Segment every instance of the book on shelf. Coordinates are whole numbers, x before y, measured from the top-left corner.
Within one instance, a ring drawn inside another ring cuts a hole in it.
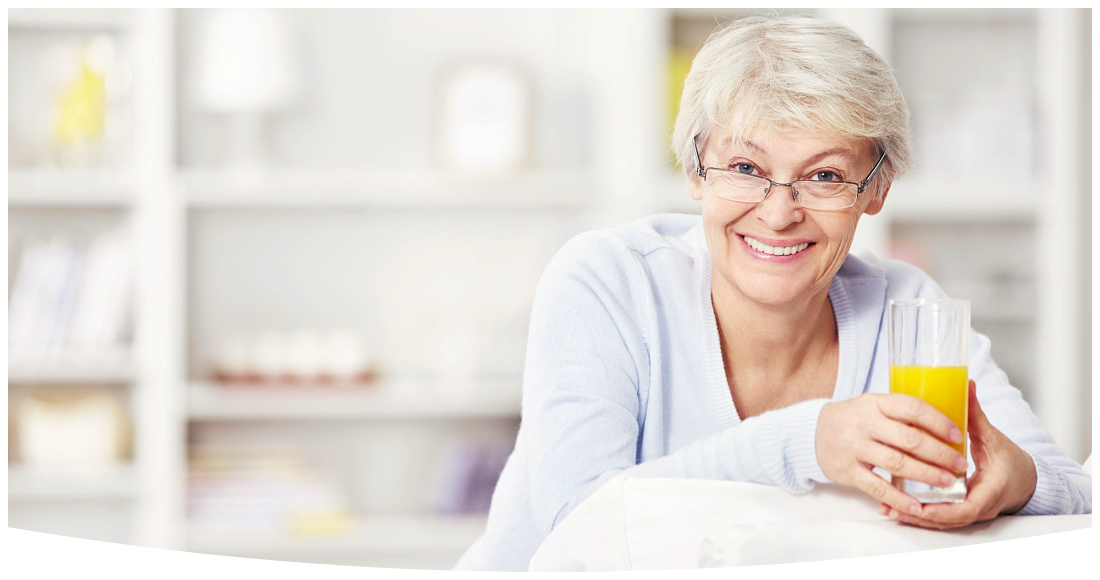
[[[70,344],[80,350],[93,350],[102,345],[117,343],[123,340],[128,320],[131,267],[128,244],[124,233],[116,230],[100,236],[93,241],[88,251],[88,262],[87,275],[82,278],[75,311],[67,337]]]
[[[65,355],[80,354],[91,358],[109,351],[117,351],[125,340],[129,322],[131,262],[127,237],[122,230],[108,231],[93,238],[89,243],[69,232],[62,230],[49,234],[38,231],[28,235],[24,243],[9,302],[9,361],[14,362],[38,362]]]
[[[35,231],[27,237],[9,305],[9,352],[12,360],[49,350],[57,321],[57,309],[78,258],[73,240],[63,231],[51,236]]]

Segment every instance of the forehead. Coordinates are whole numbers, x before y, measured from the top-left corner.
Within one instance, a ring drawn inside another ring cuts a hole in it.
[[[855,160],[865,156],[872,147],[872,140],[864,138],[826,135],[799,130],[784,131],[751,129],[737,132],[723,131],[712,135],[708,141],[719,155],[738,153],[748,153],[773,157],[786,156],[798,158],[806,157],[835,156]]]

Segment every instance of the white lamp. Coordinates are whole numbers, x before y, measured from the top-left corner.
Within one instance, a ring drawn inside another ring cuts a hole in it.
[[[216,9],[208,11],[198,30],[192,73],[193,96],[199,106],[210,112],[226,114],[231,126],[231,159],[236,166],[256,167],[264,163],[262,132],[264,115],[290,108],[301,98],[301,65],[289,24],[280,13],[270,10],[248,9]]]

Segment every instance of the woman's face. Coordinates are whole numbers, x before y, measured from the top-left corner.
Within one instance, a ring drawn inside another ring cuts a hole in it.
[[[872,215],[880,211],[887,192],[873,200],[879,176],[850,209],[832,211],[808,210],[794,203],[789,186],[773,186],[766,200],[758,203],[735,202],[714,196],[703,179],[692,173],[689,177],[689,191],[693,198],[703,202],[703,221],[706,239],[714,266],[712,289],[716,300],[739,296],[767,306],[795,305],[827,291],[832,278],[841,266],[849,250],[859,217],[865,213]],[[799,131],[777,132],[751,131],[741,141],[712,136],[705,145],[700,143],[703,166],[750,172],[783,184],[802,179],[820,179],[822,170],[836,174],[826,178],[858,182],[866,177],[877,161],[871,141],[828,137]],[[791,255],[775,256],[753,248],[758,242],[775,248],[808,244],[804,249]]]

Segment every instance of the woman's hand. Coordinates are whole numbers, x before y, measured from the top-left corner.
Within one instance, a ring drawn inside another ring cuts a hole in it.
[[[989,520],[1001,514],[1015,513],[1026,505],[1034,492],[1037,480],[1035,465],[1031,456],[1016,445],[988,421],[977,400],[975,382],[969,381],[969,432],[972,456],[975,462],[976,472],[967,482],[968,493],[965,501],[960,503],[925,504],[920,515],[909,515],[884,503],[879,512],[901,522],[924,527],[946,529],[965,526],[975,522]]]
[[[947,444],[961,441],[964,436],[948,417],[927,403],[911,396],[898,394],[865,394],[852,399],[826,404],[820,414],[816,431],[815,444],[818,462],[827,477],[840,483],[854,486],[880,501],[899,514],[923,515],[921,504],[913,497],[897,489],[871,470],[878,466],[899,477],[924,482],[934,486],[944,486],[954,480],[954,472],[966,471],[966,459]]]

